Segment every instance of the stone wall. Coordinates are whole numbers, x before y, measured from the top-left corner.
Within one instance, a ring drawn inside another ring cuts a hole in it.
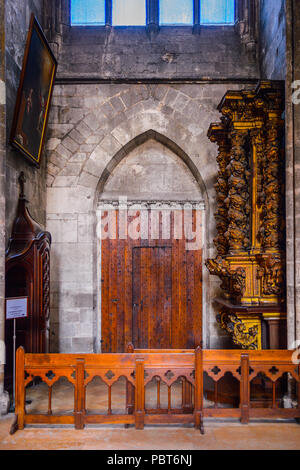
[[[5,0],[0,0],[0,228],[0,311],[0,415],[6,413],[8,408],[8,397],[4,390],[4,373],[5,351],[4,342],[5,322],[4,318],[5,280],[5,166],[6,144],[6,93],[5,70]]]
[[[53,235],[51,282],[51,310],[52,350],[63,352],[91,352],[99,349],[99,302],[100,288],[98,272],[97,241],[95,233],[97,200],[104,189],[104,196],[117,198],[117,191],[111,192],[117,187],[121,188],[118,177],[132,171],[132,160],[145,152],[140,145],[153,139],[169,149],[180,159],[185,170],[197,183],[199,191],[193,190],[194,198],[201,196],[205,203],[205,257],[214,256],[213,239],[215,235],[215,192],[214,187],[217,171],[217,147],[208,140],[207,133],[210,123],[219,119],[220,115],[216,108],[228,88],[237,89],[244,88],[245,84],[211,84],[153,85],[104,84],[94,85],[62,85],[55,88],[49,126],[48,155],[47,228]],[[203,320],[205,324],[205,347],[229,347],[231,341],[227,335],[223,335],[216,323],[212,300],[218,293],[219,281],[204,270],[204,305]],[[145,182],[152,191],[152,198],[164,200],[166,194],[158,189],[159,176],[152,171],[142,156],[140,162],[145,175]],[[164,156],[171,162],[164,171],[165,176],[172,167],[172,159],[166,149]],[[158,150],[154,145],[151,150],[154,154]],[[115,177],[115,186],[109,183]]]
[[[99,310],[99,294],[97,256],[95,232],[95,202],[107,179],[127,152],[126,148],[140,145],[140,137],[148,139],[150,130],[154,132],[155,138],[175,152],[195,177],[206,202],[206,224],[207,256],[212,256],[215,225],[213,217],[215,196],[213,185],[216,177],[216,147],[207,140],[206,133],[210,123],[219,117],[216,107],[228,88],[241,87],[250,79],[254,81],[259,78],[259,69],[255,54],[247,51],[235,27],[203,27],[200,34],[192,34],[192,27],[162,27],[157,35],[148,36],[145,28],[109,28],[69,27],[69,1],[60,0],[56,4],[61,6],[46,28],[53,47],[57,47],[59,66],[49,127],[47,182],[47,228],[53,236],[51,283],[52,291],[52,347],[54,351],[98,351]],[[204,271],[204,281],[207,291],[204,298],[207,345],[214,347],[230,345],[230,341],[217,327],[210,299],[220,283]],[[154,80],[164,81],[177,80],[200,83],[183,85],[155,84]],[[152,175],[152,183],[157,190],[157,180]],[[47,6],[47,14],[54,11]],[[130,172],[130,165],[123,164]],[[149,167],[144,171],[150,176]],[[157,198],[163,196],[156,191]],[[142,82],[135,86],[137,80]]]
[[[260,52],[261,74],[261,79],[281,80],[285,80],[286,72],[286,28],[285,5],[285,0],[261,0],[260,5]]]
[[[296,98],[294,95],[294,146],[294,162],[295,194],[295,261],[296,266],[295,273],[296,271],[295,287],[296,323],[296,339],[300,342],[300,192],[299,188],[300,174],[300,101],[299,97],[300,79],[300,18],[299,3],[296,1],[293,2],[294,22],[294,38],[293,42],[294,48],[294,58],[293,83],[297,82],[297,87],[298,93],[296,102]],[[294,87],[292,91],[296,91]]]
[[[299,189],[300,173],[300,71],[300,18],[299,5],[297,0],[286,0],[287,46],[286,107],[286,166],[287,170],[286,174],[287,186],[286,198],[287,236],[287,284],[288,294],[287,299],[288,321],[288,335],[289,347],[295,347],[295,340],[299,346],[300,339],[300,193]]]
[[[42,16],[43,0],[6,0],[6,72],[7,82],[6,91],[7,113],[7,121],[6,132],[8,141],[11,129],[12,121],[22,65],[27,34],[29,26],[31,13],[36,15],[40,23],[42,23]],[[7,146],[6,167],[6,240],[10,235],[13,221],[15,216],[19,192],[18,177],[21,171],[24,171],[27,179],[26,190],[26,196],[30,202],[29,209],[33,218],[43,226],[45,225],[46,189],[45,181],[46,161],[45,154],[42,158],[41,168],[37,169],[27,162],[23,156],[18,152]]]
[[[203,201],[201,190],[197,182],[192,173],[181,157],[176,154],[165,145],[151,138],[135,148],[124,158],[120,162],[108,177],[100,196],[101,200],[112,201],[118,200],[120,195],[126,196],[129,201],[147,201],[151,200],[166,201]]]
[[[61,48],[59,58],[58,77],[79,78],[84,76],[89,78],[130,79],[136,78],[141,79],[161,78],[165,79],[186,78],[190,79],[209,78],[258,78],[258,65],[256,59],[251,54],[247,54],[234,27],[203,27],[200,34],[192,34],[192,28],[178,27],[162,27],[159,33],[150,39],[146,32],[145,28],[121,28],[103,29],[73,27],[66,31]]]

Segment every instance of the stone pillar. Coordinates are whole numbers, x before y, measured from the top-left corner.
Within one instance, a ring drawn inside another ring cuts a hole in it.
[[[287,316],[288,338],[288,348],[295,348],[295,341],[300,341],[300,216],[299,168],[300,164],[300,105],[298,101],[299,94],[297,81],[300,80],[300,51],[298,46],[300,37],[300,14],[298,0],[286,0],[286,27],[287,33],[286,60],[287,64],[286,85],[286,195],[286,211],[287,233],[286,256],[287,254]]]
[[[70,5],[66,4],[64,0],[53,0],[50,2],[44,2],[43,15],[41,15],[43,28],[52,50],[55,55],[58,56],[59,51],[62,41],[62,29],[64,24],[67,25],[66,18],[68,18],[70,13],[69,9]]]
[[[299,100],[295,99],[293,100],[294,114],[294,173],[295,177],[294,196],[295,238],[295,299],[296,321],[296,340],[300,343],[300,198],[299,183],[300,175],[299,171],[300,165],[300,105]],[[294,52],[294,61],[293,82],[298,84],[297,88],[299,91],[300,71],[300,50],[299,46],[300,38],[300,17],[299,2],[296,0],[293,1],[293,16],[294,20],[293,29],[294,38],[293,42]]]
[[[199,0],[194,0],[194,18],[193,33],[200,33],[201,27],[201,13],[200,4]]]
[[[150,35],[159,31],[159,4],[158,0],[147,0],[146,5],[146,15],[147,31]]]
[[[4,390],[4,371],[5,349],[4,343],[5,325],[4,313],[5,297],[5,168],[6,146],[6,98],[5,75],[5,0],[0,0],[0,414],[4,414],[8,412],[9,399],[8,395]]]
[[[237,9],[236,28],[247,51],[255,56],[257,53],[257,26],[258,4],[257,0],[241,0],[237,2]]]

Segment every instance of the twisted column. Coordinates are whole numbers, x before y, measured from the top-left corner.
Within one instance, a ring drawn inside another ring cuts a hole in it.
[[[218,168],[217,181],[214,186],[216,191],[217,209],[216,213],[214,214],[216,221],[217,235],[214,241],[218,256],[224,256],[228,254],[229,247],[227,238],[225,236],[229,223],[228,214],[228,210],[225,202],[228,196],[228,189],[229,191],[227,169],[230,159],[230,142],[228,138],[228,132],[226,126],[221,124],[217,125],[211,125],[208,136],[212,142],[216,142],[218,144],[219,152],[217,158]]]
[[[231,133],[232,149],[230,162],[227,168],[228,180],[229,188],[228,197],[225,201],[228,211],[228,216],[229,222],[228,229],[225,236],[228,241],[230,251],[244,251],[249,247],[250,241],[250,228],[249,217],[250,213],[249,196],[249,179],[250,175],[248,158],[245,146],[248,133],[247,131],[234,129]]]
[[[267,142],[265,156],[263,160],[263,183],[264,203],[262,217],[263,215],[263,225],[261,229],[264,250],[269,251],[279,250],[282,247],[284,230],[283,206],[284,196],[284,184],[283,177],[284,171],[281,150],[281,142],[283,129],[281,120],[277,117],[268,121],[266,127]]]

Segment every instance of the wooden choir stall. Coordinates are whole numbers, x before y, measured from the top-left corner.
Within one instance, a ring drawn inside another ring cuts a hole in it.
[[[49,329],[50,307],[50,255],[51,237],[50,233],[46,232],[32,219],[26,206],[27,202],[24,192],[24,185],[26,181],[23,173],[19,176],[20,192],[16,217],[13,224],[12,233],[10,237],[6,254],[6,298],[28,297],[28,317],[16,319],[16,348],[23,346],[28,353],[45,353],[49,351]],[[12,387],[13,361],[13,320],[6,320],[5,327],[6,360],[5,371],[5,388],[10,391]]]

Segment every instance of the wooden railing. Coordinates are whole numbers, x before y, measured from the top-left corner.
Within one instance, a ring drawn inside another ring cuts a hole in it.
[[[199,348],[195,350],[129,350],[124,354],[25,354],[23,348],[18,348],[16,360],[16,401],[15,406],[16,420],[11,433],[29,424],[72,424],[77,429],[83,429],[86,424],[116,424],[135,425],[136,429],[143,429],[146,424],[191,423],[204,434],[203,421],[205,417],[239,418],[242,423],[248,423],[251,418],[300,418],[300,367],[292,362],[292,351],[273,351],[203,350]],[[44,414],[31,414],[26,412],[25,397],[26,386],[33,382],[37,376],[48,385],[48,412]],[[74,386],[74,412],[66,414],[53,414],[51,403],[53,386],[63,376]],[[97,376],[108,386],[108,408],[106,414],[88,414],[86,407],[86,391],[88,384]],[[218,407],[218,385],[227,372],[239,382],[239,403],[237,407]],[[253,383],[262,375],[271,385],[271,400],[266,407],[255,407],[251,401],[250,391]],[[123,376],[127,382],[126,410],[122,413],[113,413],[111,405],[112,395],[112,387]],[[285,408],[281,406],[284,390],[282,386],[283,379],[291,387],[291,382],[294,381],[297,406],[293,408]],[[204,407],[204,376],[210,377],[215,385],[215,402],[213,406]],[[149,382],[157,380],[157,408],[145,408],[145,391]],[[172,386],[179,381],[182,381],[182,408],[172,408]],[[168,388],[168,407],[163,409],[160,405],[160,384],[165,384]]]

